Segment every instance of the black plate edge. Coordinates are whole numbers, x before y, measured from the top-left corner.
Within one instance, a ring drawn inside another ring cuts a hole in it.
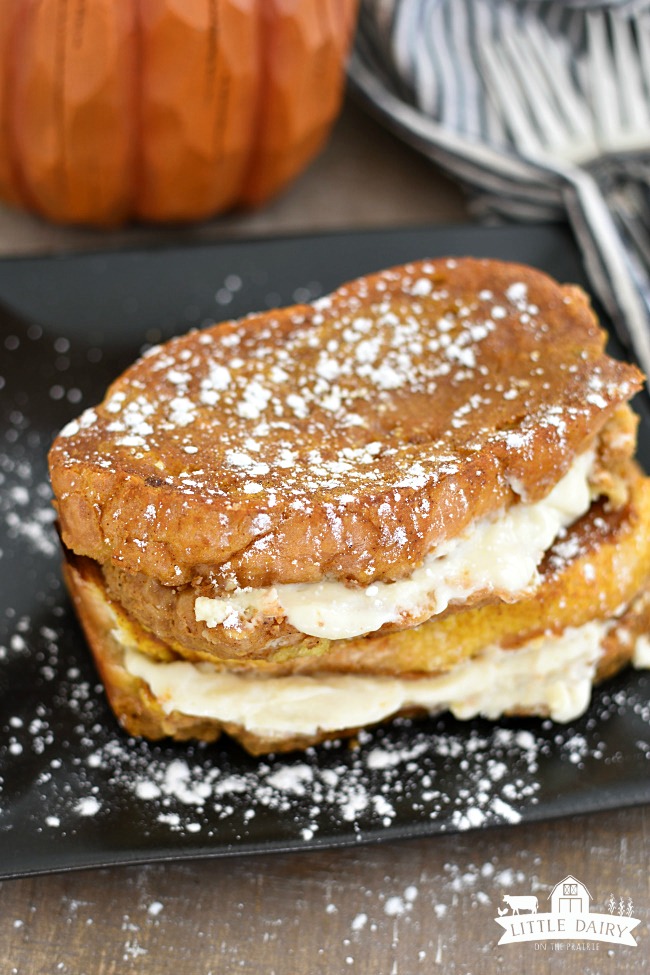
[[[535,824],[550,823],[569,817],[597,815],[649,805],[646,792],[640,788],[636,794],[626,796],[624,802],[612,788],[594,789],[588,801],[560,800],[554,810],[546,809],[539,815],[535,807],[527,807],[525,819],[515,823],[493,821],[464,830],[453,827],[436,831],[429,823],[423,822],[406,826],[387,826],[382,833],[361,830],[344,835],[316,837],[310,840],[253,842],[241,846],[233,845],[196,847],[170,852],[168,848],[149,848],[146,854],[123,855],[118,857],[108,855],[87,859],[79,863],[58,863],[56,859],[41,868],[15,871],[0,871],[0,881],[101,869],[165,863],[181,863],[192,861],[238,859],[246,856],[309,853],[325,850],[344,850],[393,842],[407,842],[411,840],[432,839],[454,836],[525,828]]]
[[[270,234],[225,235],[207,239],[184,239],[181,233],[169,239],[136,241],[117,244],[113,247],[72,248],[55,251],[31,252],[23,254],[0,255],[0,263],[53,262],[112,256],[209,249],[214,247],[248,245],[342,237],[358,237],[382,236],[393,234],[471,231],[480,235],[493,236],[502,232],[505,236],[516,227],[533,233],[540,228],[555,228],[570,232],[568,224],[563,221],[548,221],[525,224],[481,224],[468,221],[452,221],[437,223],[374,225],[370,227],[331,228],[303,230],[298,229]]]

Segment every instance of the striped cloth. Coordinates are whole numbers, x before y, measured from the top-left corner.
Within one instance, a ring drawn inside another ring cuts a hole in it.
[[[593,288],[616,324],[619,335],[650,376],[650,0],[621,0],[609,3],[575,0],[362,0],[358,33],[349,71],[352,88],[372,111],[404,139],[458,179],[470,191],[473,211],[482,218],[539,221],[570,217]],[[500,88],[497,80],[505,68],[504,80]]]

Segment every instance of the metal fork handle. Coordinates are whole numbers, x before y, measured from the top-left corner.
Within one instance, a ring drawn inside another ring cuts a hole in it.
[[[596,181],[589,173],[575,167],[553,167],[563,176],[565,201],[569,218],[583,255],[588,275],[595,292],[612,319],[618,336],[623,345],[634,353],[646,376],[650,378],[650,310],[634,276],[631,262],[613,216]]]

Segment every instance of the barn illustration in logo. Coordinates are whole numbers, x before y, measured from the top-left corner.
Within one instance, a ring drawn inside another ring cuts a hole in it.
[[[551,902],[551,913],[557,914],[572,913],[589,913],[591,896],[585,885],[569,874],[553,888],[548,898]]]

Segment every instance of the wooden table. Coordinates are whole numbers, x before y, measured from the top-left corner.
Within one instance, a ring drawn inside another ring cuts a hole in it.
[[[515,826],[348,849],[106,869],[0,883],[1,975],[106,975],[135,973],[201,975],[241,972],[283,975],[459,973],[620,973],[648,971],[650,966],[648,853],[650,849],[650,810],[639,808],[527,826]],[[286,194],[259,213],[233,216],[183,231],[136,228],[107,235],[50,227],[32,218],[0,209],[0,254],[55,252],[156,241],[201,240],[305,230],[453,222],[468,218],[462,196],[452,184],[354,108],[348,105],[325,152]],[[500,930],[494,921],[504,893],[534,891],[544,903],[551,888],[568,874],[576,875],[602,901],[610,890],[632,898],[641,925],[634,931],[639,947],[611,947],[596,941],[588,951],[553,941],[497,946]]]

